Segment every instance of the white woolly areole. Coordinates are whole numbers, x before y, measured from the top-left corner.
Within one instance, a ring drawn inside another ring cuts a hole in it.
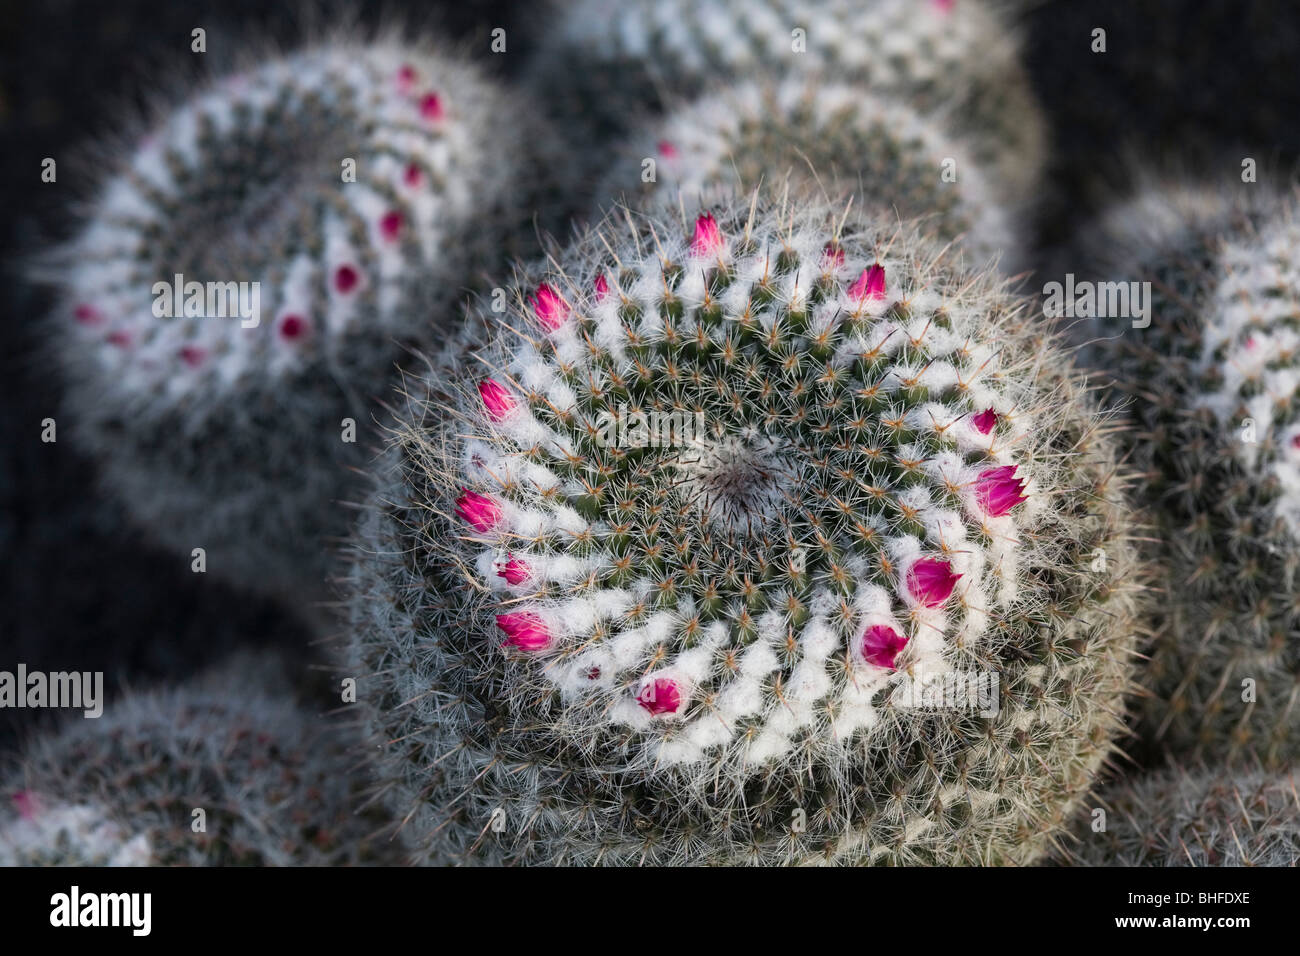
[[[142,833],[131,835],[111,820],[104,808],[88,804],[76,805],[59,802],[46,805],[38,795],[28,797],[32,804],[30,811],[0,827],[0,866],[69,864],[74,865],[120,867],[127,866],[149,866],[152,855],[148,834]]]

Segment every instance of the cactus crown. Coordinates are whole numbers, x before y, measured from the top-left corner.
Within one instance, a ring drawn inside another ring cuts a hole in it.
[[[692,760],[721,745],[746,764],[794,751],[792,741],[827,704],[842,712],[841,735],[873,721],[871,694],[896,661],[863,645],[871,627],[888,629],[913,663],[941,666],[951,648],[975,645],[985,636],[989,617],[1021,596],[1018,550],[1024,499],[1052,477],[1040,462],[1018,467],[1035,411],[998,356],[995,330],[1006,318],[989,308],[989,287],[933,281],[928,251],[877,227],[821,222],[737,203],[674,234],[646,222],[605,238],[612,251],[601,256],[593,242],[543,279],[514,329],[521,343],[486,358],[514,406],[499,416],[486,409],[464,451],[458,493],[468,539],[478,546],[474,585],[494,589],[505,613],[536,616],[549,636],[536,675],[563,693],[575,721],[629,726],[645,736],[646,762]],[[674,707],[646,707],[645,697],[668,682],[678,691]],[[492,567],[505,556],[524,576],[515,586]],[[786,688],[757,708],[758,688],[771,680]],[[850,656],[829,676],[826,659],[846,649]]]
[[[329,44],[270,61],[211,83],[155,124],[120,170],[104,184],[84,231],[61,254],[67,258],[66,322],[82,340],[64,350],[134,398],[133,408],[156,409],[155,393],[210,403],[259,379],[275,379],[314,364],[347,367],[360,335],[385,341],[465,286],[461,275],[448,282],[443,270],[464,258],[459,232],[473,236],[493,214],[481,204],[491,174],[492,123],[504,122],[499,95],[469,66],[447,57],[384,43],[365,45]]]
[[[950,272],[935,249],[911,232],[836,208],[757,194],[682,223],[663,212],[613,219],[547,267],[525,274],[501,332],[474,352],[482,378],[421,404],[396,429],[401,487],[380,491],[396,527],[375,516],[363,531],[353,648],[357,666],[380,682],[367,693],[384,739],[397,742],[401,792],[430,803],[415,826],[430,843],[461,840],[442,814],[472,814],[501,800],[514,812],[540,800],[551,809],[527,816],[539,859],[648,852],[656,859],[698,859],[690,833],[717,833],[709,858],[787,859],[801,854],[782,829],[800,803],[819,815],[820,840],[832,855],[985,859],[1014,851],[976,843],[1030,824],[996,791],[1037,792],[1047,780],[1001,747],[983,748],[979,717],[928,714],[897,697],[903,681],[924,672],[991,671],[1013,643],[1046,669],[1005,673],[1014,719],[1069,751],[1045,800],[1060,808],[1105,753],[1122,685],[1124,633],[1097,636],[1090,608],[1109,591],[1106,576],[1090,574],[1084,556],[1103,543],[1124,563],[1112,505],[1097,522],[1089,506],[1114,499],[1113,467],[1094,460],[1095,424],[1069,407],[1082,398],[996,279]],[[1041,645],[1040,629],[1078,631],[1069,666]],[[866,810],[883,793],[911,791],[924,811]],[[1068,693],[1071,727],[1040,710],[1042,694]],[[959,824],[936,807],[952,798],[980,819]],[[416,566],[388,573],[374,554],[406,555]],[[976,761],[978,784],[951,764]],[[573,813],[587,836],[561,834]],[[473,794],[466,805],[442,798],[463,789]],[[1027,857],[1038,831],[1016,837]],[[1086,670],[1059,684],[1060,667]],[[398,703],[422,685],[414,709]],[[620,805],[643,817],[628,825]]]

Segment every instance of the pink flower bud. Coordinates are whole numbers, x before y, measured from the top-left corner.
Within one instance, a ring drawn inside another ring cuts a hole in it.
[[[486,532],[495,526],[501,519],[502,515],[500,507],[492,498],[464,489],[456,504],[456,515],[480,532]]]
[[[186,365],[190,368],[198,368],[205,360],[208,354],[206,350],[195,346],[183,346],[179,351],[179,356]]]
[[[665,678],[659,678],[652,681],[647,681],[637,695],[637,703],[652,715],[671,714],[677,712],[681,705],[681,693],[675,681]]]
[[[550,642],[550,635],[545,625],[537,615],[530,612],[508,612],[496,616],[496,624],[507,636],[502,646],[512,646],[522,651],[531,652],[545,649]]]
[[[13,793],[12,798],[15,807],[21,818],[32,820],[40,809],[38,797],[30,791],[24,790]]]
[[[599,303],[604,299],[608,291],[608,283],[604,274],[598,275],[594,283],[594,291],[595,301]]]
[[[437,121],[442,119],[444,115],[444,111],[443,106],[439,97],[436,93],[429,93],[420,98],[419,108],[421,117],[429,121]]]
[[[907,644],[908,639],[889,626],[873,625],[867,629],[862,638],[862,653],[865,660],[874,665],[891,669],[895,669],[895,659]]]
[[[514,585],[519,585],[529,579],[531,573],[527,564],[519,559],[508,555],[508,560],[497,572],[498,576],[506,579],[507,583]]]
[[[405,64],[399,68],[397,75],[397,82],[399,90],[403,92],[408,92],[414,85],[418,77],[415,68],[409,64]]]
[[[488,379],[480,382],[479,387],[480,396],[490,418],[494,421],[501,421],[517,407],[517,403],[510,391],[493,379]]]
[[[296,341],[304,338],[309,330],[308,322],[303,316],[296,314],[288,314],[281,317],[279,321],[278,332],[280,338],[286,341]]]
[[[1025,479],[1014,476],[1018,466],[1010,465],[984,469],[976,479],[974,491],[976,499],[982,509],[994,517],[1004,516],[1013,508],[1027,499],[1023,493],[1025,486]]]
[[[542,283],[538,288],[536,293],[532,300],[532,306],[538,320],[545,330],[549,332],[554,332],[563,325],[570,313],[570,308],[563,298],[553,287],[546,283]]]
[[[724,240],[719,226],[711,213],[705,213],[697,218],[690,246],[690,251],[692,255],[701,257],[715,254],[721,250],[724,244]]]
[[[993,430],[998,420],[998,416],[991,407],[972,416],[972,423],[976,430],[983,434],[987,435]]]
[[[670,141],[662,140],[657,143],[657,149],[660,155],[666,158],[675,158],[678,154],[678,150]]]
[[[914,599],[924,606],[932,608],[940,606],[948,599],[961,575],[953,573],[950,562],[935,558],[923,558],[913,564],[907,575],[907,587]]]
[[[380,218],[380,230],[384,239],[388,241],[395,241],[399,236],[404,224],[404,216],[398,211],[394,210],[386,213]]]
[[[345,264],[337,267],[334,274],[334,284],[337,291],[341,294],[347,294],[353,291],[358,285],[360,281],[360,274],[355,266]]]
[[[102,312],[93,306],[86,304],[82,304],[75,307],[74,312],[74,316],[78,322],[84,325],[96,325],[101,323],[104,317]]]
[[[822,267],[828,269],[838,268],[844,265],[846,257],[843,248],[834,242],[830,242],[823,248],[822,255]]]
[[[878,264],[873,264],[869,269],[864,269],[860,276],[852,285],[849,290],[849,297],[859,301],[870,299],[875,300],[885,298],[885,270]]]

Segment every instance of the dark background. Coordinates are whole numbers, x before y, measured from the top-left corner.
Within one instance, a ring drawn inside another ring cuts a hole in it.
[[[89,180],[76,173],[77,147],[112,130],[145,92],[180,96],[202,57],[189,53],[190,30],[207,28],[210,63],[220,42],[269,36],[291,43],[302,32],[305,8],[326,24],[345,17],[353,6],[326,2],[306,8],[263,0],[200,2],[125,0],[0,0],[0,303],[0,669],[103,670],[110,689],[186,676],[240,646],[276,645],[302,652],[311,639],[288,614],[189,571],[188,559],[154,551],[123,525],[117,509],[96,497],[93,467],[65,440],[43,445],[39,421],[59,414],[57,383],[37,349],[47,300],[21,279],[23,259],[68,233],[68,204]],[[1069,238],[1103,200],[1126,189],[1126,156],[1144,157],[1212,174],[1238,176],[1242,156],[1254,156],[1262,167],[1291,171],[1300,152],[1300,3],[1267,0],[1031,0],[1021,15],[1027,31],[1026,59],[1051,125],[1056,154],[1037,232],[1044,255]],[[541,2],[468,2],[365,5],[358,18],[371,24],[402,14],[485,55],[491,28],[507,27],[510,53],[489,58],[493,69],[512,74],[525,58]],[[0,710],[0,752],[50,717],[19,710]],[[48,155],[60,162],[58,184],[40,183],[40,162]],[[1090,52],[1094,27],[1107,29],[1107,54]]]

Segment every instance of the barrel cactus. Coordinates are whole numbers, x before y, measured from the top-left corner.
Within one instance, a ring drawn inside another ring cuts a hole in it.
[[[990,863],[1034,860],[1086,792],[1120,729],[1133,649],[1138,582],[1112,442],[1061,352],[994,275],[957,271],[913,226],[777,191],[717,204],[694,220],[624,209],[546,264],[521,272],[506,314],[482,314],[495,330],[408,395],[355,546],[348,664],[373,741],[378,782],[424,862],[661,863]]]
[[[548,149],[526,106],[471,65],[442,51],[379,42],[331,42],[263,62],[203,86],[174,111],[155,118],[137,146],[106,176],[77,235],[49,258],[42,275],[58,284],[58,304],[50,322],[50,354],[64,381],[69,430],[96,459],[106,484],[155,539],[186,554],[203,547],[206,569],[257,589],[292,593],[300,606],[324,578],[324,539],[347,529],[336,500],[350,496],[352,471],[363,459],[375,399],[386,396],[404,345],[421,343],[454,321],[458,298],[482,269],[503,260],[514,235],[531,236],[542,169],[530,166]]]
[[[338,865],[399,860],[399,845],[376,833],[382,821],[356,811],[362,802],[352,769],[351,741],[338,726],[303,710],[285,685],[246,668],[254,659],[244,657],[235,665],[209,673],[180,688],[132,694],[109,703],[99,719],[75,719],[55,733],[34,738],[18,757],[17,768],[0,783],[0,865]]]
[[[623,148],[596,197],[599,203],[624,195],[639,202],[712,202],[729,195],[744,195],[764,181],[782,182],[791,177],[812,180],[831,196],[856,194],[866,207],[906,219],[925,218],[925,227],[945,239],[963,237],[965,250],[979,263],[1014,251],[1018,244],[1014,224],[996,190],[981,171],[969,144],[946,133],[943,122],[847,85],[787,81],[780,84],[740,83],[671,111],[663,120]]]
[[[1156,520],[1165,600],[1147,677],[1151,689],[1143,719],[1145,739],[1183,759],[1289,765],[1300,753],[1300,589],[1300,329],[1300,227],[1296,194],[1277,194],[1260,185],[1217,186],[1175,185],[1143,195],[1111,211],[1091,233],[1096,272],[1108,279],[1150,283],[1150,327],[1098,319],[1091,326],[1096,364],[1114,377],[1118,397],[1126,400],[1137,423],[1130,444],[1133,459],[1149,481],[1144,495]]]
[[[1045,155],[1045,128],[1019,56],[1019,32],[995,7],[975,0],[769,0],[575,0],[564,5],[542,41],[529,78],[580,141],[616,143],[649,114],[661,111],[666,103],[698,96],[717,82],[790,77],[806,81],[848,83],[862,90],[910,105],[922,113],[940,113],[952,120],[959,134],[969,137],[975,158],[1009,202],[1022,202],[1037,180]]]
[[[1133,783],[1120,784],[1103,793],[1105,816],[1091,815],[1087,826],[1080,827],[1072,853],[1075,862],[1097,866],[1295,866],[1300,863],[1300,793],[1295,772],[1272,773],[1215,767],[1192,770],[1174,767]]]

